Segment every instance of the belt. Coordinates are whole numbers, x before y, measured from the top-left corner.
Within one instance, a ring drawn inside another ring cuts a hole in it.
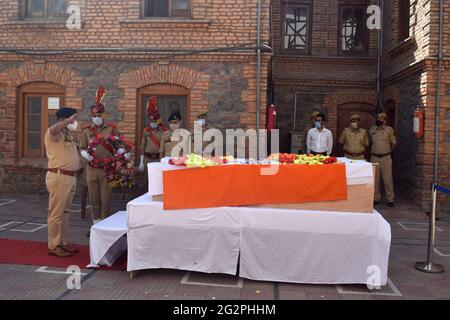
[[[379,154],[371,153],[372,156],[375,156],[380,158],[385,157],[391,155],[391,152],[383,154]]]
[[[70,176],[75,176],[77,172],[73,171],[64,170],[64,169],[53,168],[49,168],[48,171],[54,173],[58,173]]]
[[[344,150],[344,153],[349,155],[352,156],[356,157],[359,156],[363,155],[365,152],[357,153],[347,152],[349,151]]]
[[[145,153],[145,156],[148,158],[155,159],[159,158],[159,153]]]

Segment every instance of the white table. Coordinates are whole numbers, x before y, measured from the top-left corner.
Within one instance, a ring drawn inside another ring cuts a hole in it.
[[[90,257],[91,261],[88,267],[97,267],[100,265],[104,265],[111,266],[127,248],[127,242],[125,237],[122,237],[127,234],[128,229],[127,224],[127,211],[121,211],[93,225],[90,232]]]
[[[250,279],[299,283],[326,283],[331,284],[366,283],[374,267],[379,271],[379,285],[386,285],[391,235],[390,226],[377,211],[372,214],[362,214],[338,212],[310,211],[265,208],[231,207],[187,210],[164,211],[162,202],[153,202],[148,193],[128,203],[128,271],[156,268],[168,268],[213,273],[235,274],[239,262],[239,276]]]

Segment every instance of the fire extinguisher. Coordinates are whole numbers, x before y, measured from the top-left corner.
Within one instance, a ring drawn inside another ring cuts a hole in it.
[[[271,132],[271,130],[276,128],[276,107],[272,104],[266,108],[266,127],[268,132]]]
[[[424,113],[423,109],[417,108],[414,113],[414,117],[413,120],[414,122],[413,129],[416,136],[416,138],[420,139],[423,138],[424,134]]]

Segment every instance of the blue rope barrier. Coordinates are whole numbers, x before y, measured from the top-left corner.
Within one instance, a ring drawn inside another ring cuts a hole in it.
[[[446,194],[450,195],[450,189],[440,186],[435,184],[434,186],[435,190],[442,192]]]

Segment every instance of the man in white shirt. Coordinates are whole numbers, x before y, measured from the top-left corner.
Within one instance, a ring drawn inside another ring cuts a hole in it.
[[[314,123],[315,127],[309,130],[307,136],[307,153],[315,155],[330,155],[332,151],[333,143],[333,139],[331,131],[324,127],[325,118],[323,114],[318,114],[315,118]]]

